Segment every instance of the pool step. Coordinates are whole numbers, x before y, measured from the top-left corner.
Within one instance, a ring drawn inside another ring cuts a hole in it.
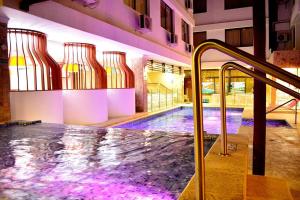
[[[15,121],[10,121],[2,123],[0,123],[0,127],[4,127],[19,126],[26,126],[35,124],[40,123],[42,123],[42,121],[40,120],[26,121],[28,120],[17,120]]]
[[[263,176],[251,175],[247,175],[246,196],[246,200],[293,200],[293,198],[291,194],[287,183],[285,180],[273,177]]]

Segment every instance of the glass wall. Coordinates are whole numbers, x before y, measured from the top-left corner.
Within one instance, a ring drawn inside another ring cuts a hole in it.
[[[182,72],[182,68],[180,67],[164,64],[163,63],[149,62],[146,67],[147,75],[147,89],[148,107],[148,111],[151,112],[165,109],[171,107],[175,106],[178,104],[183,102],[183,87],[184,75]]]
[[[244,107],[253,105],[253,79],[243,73],[236,70],[226,70],[226,104],[230,106],[240,106]],[[203,102],[207,104],[212,105],[219,106],[220,101],[219,90],[219,70],[203,70],[202,77],[203,75],[203,81],[202,85],[203,87],[202,91],[203,95]]]

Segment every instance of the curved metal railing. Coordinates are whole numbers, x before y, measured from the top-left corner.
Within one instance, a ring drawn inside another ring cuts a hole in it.
[[[170,106],[174,106],[174,104],[178,104],[179,102],[179,93],[178,88],[169,88],[164,85],[165,84],[157,83],[147,83],[148,85],[148,95],[149,93],[151,98],[150,101],[150,107],[148,107],[148,111],[154,112],[152,111],[156,110],[153,108],[155,108],[153,100],[153,95],[158,94],[158,109],[164,108],[168,108]],[[154,90],[149,88],[150,85],[150,87],[153,86],[154,88]],[[173,100],[176,99],[176,101]]]
[[[192,80],[193,86],[194,119],[195,123],[194,127],[195,163],[195,171],[196,199],[205,200],[205,179],[204,156],[204,138],[203,115],[202,90],[201,63],[201,57],[206,50],[213,49],[217,50],[230,56],[249,65],[262,72],[270,75],[276,78],[283,80],[288,83],[295,86],[295,87],[300,88],[300,79],[299,77],[284,70],[276,66],[266,62],[252,55],[237,48],[218,40],[213,39],[207,40],[200,44],[195,50],[193,54]],[[224,144],[225,134],[222,134],[223,146],[223,154],[226,154],[227,148]],[[224,118],[222,118],[222,123],[224,123]],[[250,70],[253,74],[257,74]]]

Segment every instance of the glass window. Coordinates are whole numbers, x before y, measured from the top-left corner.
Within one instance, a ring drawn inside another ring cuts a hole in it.
[[[248,7],[253,5],[253,0],[225,0],[225,9],[233,9],[237,8]]]
[[[194,47],[197,47],[199,44],[207,39],[206,32],[194,32],[193,37],[193,43]]]
[[[162,1],[161,2],[161,27],[162,27],[168,31],[171,32],[173,32],[173,10],[166,4]]]
[[[207,0],[194,0],[193,3],[193,9],[194,13],[202,13],[207,12]]]
[[[228,29],[225,30],[225,41],[226,43],[236,47],[242,47],[253,46],[253,29],[252,27],[248,27],[246,28]]]
[[[184,42],[189,44],[190,43],[189,40],[189,26],[183,19],[182,21],[182,39]]]
[[[135,10],[141,14],[148,15],[149,15],[148,8],[148,0],[124,0],[124,3]]]

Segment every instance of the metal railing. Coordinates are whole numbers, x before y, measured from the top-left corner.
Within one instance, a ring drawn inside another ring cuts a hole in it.
[[[228,155],[227,148],[227,139],[226,118],[226,104],[225,91],[226,87],[225,80],[225,71],[230,67],[234,68],[249,75],[250,76],[276,88],[282,91],[287,93],[296,98],[300,97],[299,93],[280,84],[270,79],[260,75],[249,69],[236,63],[230,62],[224,64],[221,68],[220,73],[220,99],[221,115],[222,123],[221,127],[222,139],[222,147],[223,151],[222,154],[224,155]]]
[[[195,183],[196,199],[205,200],[205,179],[204,156],[204,138],[203,115],[202,90],[201,63],[201,57],[206,50],[211,49],[215,49],[249,65],[262,72],[284,81],[300,89],[300,79],[299,77],[284,70],[276,66],[266,62],[250,54],[230,45],[218,40],[207,40],[200,44],[195,50],[193,54],[193,65],[192,70],[193,80],[192,78],[193,87],[194,119],[195,123],[194,127],[195,161]],[[241,68],[234,63],[228,63],[222,67],[223,71],[230,66],[233,66],[241,71],[289,94],[296,98],[300,98],[300,94],[287,88],[284,86],[263,76],[259,76],[253,71],[243,67]],[[221,127],[222,131],[222,146],[223,154],[226,155],[227,153],[226,115],[225,102],[223,95],[220,95],[222,100],[221,105],[224,105],[221,109],[222,125]],[[225,95],[225,90],[222,86],[220,89]],[[224,76],[222,80],[225,80]]]
[[[164,85],[160,83],[148,83],[148,86],[155,87],[151,89],[151,88],[148,87],[148,111],[153,111],[162,109],[170,107],[175,105],[178,103],[180,103],[183,98],[179,98],[181,93],[179,88],[168,88]]]
[[[280,108],[289,103],[293,101],[295,101],[295,117],[294,121],[295,119],[294,123],[297,124],[297,107],[299,106],[297,106],[299,99],[294,98],[292,99],[291,99],[281,104],[270,110],[265,113],[268,114]]]

